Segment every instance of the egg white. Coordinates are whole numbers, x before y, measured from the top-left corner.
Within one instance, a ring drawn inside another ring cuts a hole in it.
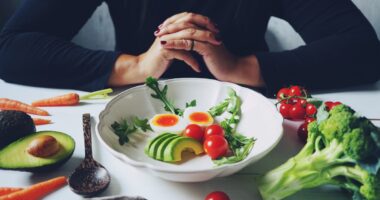
[[[187,123],[192,124],[197,124],[203,127],[206,127],[213,124],[214,123],[214,119],[213,118],[207,111],[207,110],[202,109],[199,107],[189,107],[185,109],[183,116]],[[195,113],[196,112],[201,112],[205,113],[209,116],[211,120],[209,122],[205,123],[199,123],[191,121],[189,116],[193,113]]]
[[[175,125],[171,126],[161,126],[154,123],[154,120],[159,117],[163,115],[167,115],[169,113],[165,113],[161,114],[157,114],[152,117],[149,121],[149,123],[154,132],[159,134],[166,133],[180,134],[183,132],[187,125],[186,121],[183,118],[179,116],[176,117],[178,117],[178,121]]]

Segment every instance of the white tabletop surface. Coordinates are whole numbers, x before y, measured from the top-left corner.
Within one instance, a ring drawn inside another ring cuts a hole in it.
[[[118,195],[141,196],[151,200],[169,200],[173,199],[184,200],[203,200],[208,193],[217,190],[225,191],[233,200],[260,200],[254,178],[259,174],[284,162],[301,148],[302,144],[297,141],[296,128],[300,123],[285,120],[284,125],[285,130],[283,139],[275,149],[267,156],[256,163],[252,164],[236,174],[228,177],[214,179],[210,181],[199,183],[178,183],[166,181],[148,174],[143,171],[127,165],[115,158],[100,145],[94,133],[93,142],[93,151],[95,159],[104,165],[111,173],[112,181],[109,188],[99,196]],[[76,148],[72,158],[66,164],[54,171],[38,174],[26,172],[0,170],[0,187],[21,187],[30,185],[37,182],[58,176],[64,175],[68,176],[82,160],[84,156],[84,151],[82,125],[82,113],[89,113],[97,119],[100,112],[106,105],[107,100],[99,100],[72,107],[46,108],[51,114],[53,124],[36,127],[38,131],[45,130],[54,130],[68,133],[76,140]],[[380,82],[374,85],[335,91],[324,91],[314,96],[323,100],[341,101],[369,118],[380,118]],[[32,87],[6,83],[0,80],[0,97],[12,98],[29,104],[34,100],[64,94],[73,90],[63,90]],[[293,200],[302,199],[317,200],[321,199],[342,200],[350,198],[334,187],[324,187],[311,190],[305,190],[287,199]],[[73,193],[67,186],[46,197],[45,199],[60,200],[74,200],[83,198]],[[76,91],[81,95],[85,92]],[[377,120],[376,125],[380,125]]]

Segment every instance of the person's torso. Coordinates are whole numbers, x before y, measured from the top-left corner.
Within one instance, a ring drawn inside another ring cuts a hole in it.
[[[224,45],[234,54],[240,56],[248,55],[256,52],[268,50],[264,37],[270,15],[270,1],[260,0],[182,0],[178,1],[174,0],[107,0],[111,16],[115,25],[116,43],[116,50],[129,54],[138,55],[147,51],[152,44],[155,38],[154,33],[159,25],[169,17],[182,12],[191,12],[204,15],[208,17],[218,25]],[[207,77],[211,77],[210,73],[206,69],[200,74],[195,73],[181,62],[178,62],[173,65],[179,65],[170,68],[164,77],[192,77],[196,76]]]

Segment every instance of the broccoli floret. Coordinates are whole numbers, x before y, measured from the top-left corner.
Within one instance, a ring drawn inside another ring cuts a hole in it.
[[[328,117],[322,121],[310,123],[308,127],[308,139],[303,149],[295,156],[291,158],[284,164],[262,176],[259,180],[259,190],[265,200],[279,200],[291,195],[301,190],[308,188],[312,188],[327,184],[337,185],[349,191],[353,194],[353,199],[360,199],[375,200],[380,199],[380,173],[378,159],[380,163],[380,143],[379,145],[380,131],[369,120],[363,117],[359,117],[352,109],[344,105],[334,107],[328,114]]]

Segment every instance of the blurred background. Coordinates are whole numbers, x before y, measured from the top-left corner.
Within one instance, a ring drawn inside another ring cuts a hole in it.
[[[82,46],[92,49],[96,49],[113,50],[115,45],[113,24],[109,15],[107,5],[103,3],[96,11],[87,23],[76,36],[73,41]],[[305,44],[298,34],[292,29],[288,23],[277,18],[272,18],[268,26],[268,30],[266,36],[267,41],[272,52],[273,51],[278,51],[292,49],[301,45]],[[380,0],[353,0],[353,1],[370,21],[376,30],[379,39],[380,37]],[[0,30],[3,26],[22,0],[0,0]]]

